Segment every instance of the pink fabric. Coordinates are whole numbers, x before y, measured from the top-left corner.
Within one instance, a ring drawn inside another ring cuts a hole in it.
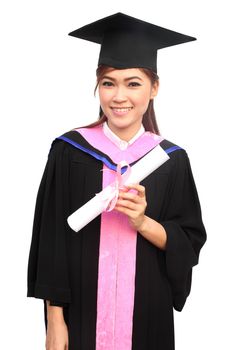
[[[98,278],[97,305],[96,344],[96,350],[131,350],[132,346],[132,330],[135,288],[136,245],[137,237],[137,232],[131,228],[126,215],[114,211],[101,213],[101,222]],[[143,156],[160,142],[162,138],[147,131],[131,145],[127,149],[122,151],[105,136],[101,126],[91,129],[87,128],[77,129],[86,139],[92,146],[107,154],[116,164],[121,161],[125,161],[130,164]],[[115,174],[104,166],[103,170],[103,188],[113,182]]]
[[[122,214],[115,211],[103,213],[101,219],[100,254],[99,261],[98,289],[97,302],[97,315],[96,350],[130,350],[132,337],[132,324],[134,301],[135,266],[136,248],[136,241],[137,233],[129,225],[127,217]],[[108,171],[104,171],[103,180],[103,186],[106,186],[114,180],[114,174]]]
[[[150,132],[146,132],[139,137],[133,144],[129,145],[127,149],[122,151],[107,137],[104,134],[102,125],[94,128],[80,128],[75,130],[80,133],[92,146],[98,149],[109,156],[113,161],[117,163],[123,160],[127,161],[130,164],[143,156],[152,149],[164,139],[157,135]]]

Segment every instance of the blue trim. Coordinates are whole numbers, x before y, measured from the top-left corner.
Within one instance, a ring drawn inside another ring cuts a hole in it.
[[[168,154],[169,154],[177,150],[181,150],[182,148],[178,146],[173,146],[169,148],[165,150],[164,151]]]
[[[112,170],[116,171],[117,170],[117,166],[112,164],[109,160],[103,157],[97,153],[91,150],[84,147],[70,139],[64,136],[61,136],[56,139],[60,139],[70,144],[84,152],[89,154],[95,158],[103,162],[106,166]]]
[[[109,160],[97,153],[91,150],[86,148],[72,140],[64,136],[61,136],[57,138],[66,142],[77,148],[86,153],[89,154],[98,160],[102,161],[106,166],[112,170],[117,171],[117,166],[111,163],[110,162]],[[178,146],[173,146],[165,150],[164,150],[168,155],[176,150],[181,150],[182,148]],[[121,171],[122,175],[126,170],[127,168],[126,166],[122,168]]]

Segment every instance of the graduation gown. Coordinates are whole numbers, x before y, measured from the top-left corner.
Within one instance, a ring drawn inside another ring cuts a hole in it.
[[[67,223],[67,217],[90,199],[102,189],[103,171],[104,164],[113,169],[117,166],[107,151],[98,149],[81,134],[75,130],[67,133],[53,142],[38,192],[28,267],[28,296],[49,300],[55,305],[63,306],[64,317],[68,327],[70,350],[94,350],[98,348],[96,342],[98,281],[100,250],[100,233],[102,214],[77,233],[71,230]],[[188,157],[186,152],[167,140],[162,140],[160,144],[163,149],[170,151],[170,159],[141,182],[145,187],[147,203],[146,215],[161,223],[167,232],[167,242],[165,251],[159,249],[138,233],[136,239],[134,294],[131,341],[130,350],[174,350],[174,332],[173,309],[181,311],[190,292],[192,272],[192,267],[198,263],[199,253],[206,239],[205,229],[202,221],[200,205]],[[138,154],[133,150],[141,148],[141,136],[129,151],[135,153],[133,160],[138,161],[143,155],[143,151]],[[118,346],[119,339],[116,339],[116,349],[121,350],[126,346]],[[112,349],[112,345],[105,347]]]

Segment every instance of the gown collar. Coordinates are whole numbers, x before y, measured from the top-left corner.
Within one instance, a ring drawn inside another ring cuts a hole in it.
[[[109,127],[106,121],[103,125],[103,131],[106,137],[107,137],[121,150],[126,150],[128,146],[134,143],[145,131],[144,127],[141,123],[141,127],[131,140],[127,141],[123,140],[116,135]]]
[[[99,153],[103,153],[104,157],[108,157],[116,164],[124,160],[129,164],[133,163],[141,158],[160,143],[164,139],[160,136],[147,131],[146,131],[134,141],[132,140],[132,144],[128,145],[126,149],[122,150],[104,134],[103,125],[99,125],[92,128],[81,128],[75,129],[92,148],[96,149]],[[87,151],[91,154],[94,152]]]

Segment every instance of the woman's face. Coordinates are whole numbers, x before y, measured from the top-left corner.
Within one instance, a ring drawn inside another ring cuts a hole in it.
[[[149,101],[155,97],[157,93],[158,87],[157,83],[152,85],[148,76],[138,68],[122,69],[111,69],[107,71],[99,83],[99,95],[101,107],[108,120],[108,124],[112,131],[118,135],[123,135],[132,137],[137,132],[141,125],[143,116],[148,107]]]

